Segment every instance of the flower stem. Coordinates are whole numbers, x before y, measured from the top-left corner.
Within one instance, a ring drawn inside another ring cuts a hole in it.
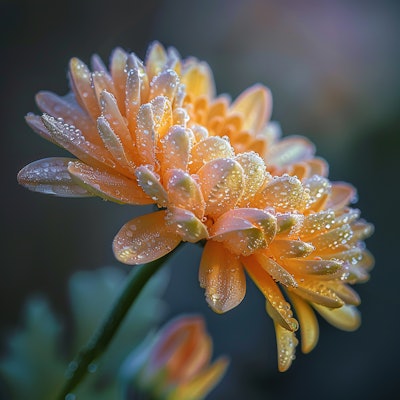
[[[125,285],[110,311],[103,322],[98,328],[85,346],[79,352],[76,357],[70,364],[66,373],[67,377],[59,399],[64,400],[69,398],[68,396],[89,372],[90,364],[104,352],[123,321],[131,306],[137,298],[143,288],[149,280],[161,267],[174,252],[171,252],[166,255],[158,259],[143,265],[134,267],[132,271],[128,276]]]

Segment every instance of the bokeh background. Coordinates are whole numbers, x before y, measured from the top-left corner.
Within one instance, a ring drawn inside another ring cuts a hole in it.
[[[298,354],[289,372],[277,373],[273,324],[265,312],[263,297],[249,281],[248,294],[241,305],[226,315],[215,315],[207,306],[197,280],[197,267],[201,249],[188,245],[172,261],[170,283],[165,296],[169,306],[165,319],[183,313],[203,313],[214,340],[215,354],[229,354],[232,362],[225,379],[210,395],[209,399],[290,399],[295,396],[306,399],[359,399],[390,398],[398,386],[399,358],[400,265],[397,258],[399,230],[400,76],[400,2],[385,0],[377,1],[317,0],[313,1],[213,0],[193,1],[189,0],[37,1],[2,0],[0,9],[1,167],[1,206],[0,351],[4,352],[3,342],[11,330],[19,324],[24,303],[34,293],[44,293],[59,315],[68,315],[66,284],[73,271],[111,265],[126,270],[112,258],[111,240],[123,223],[145,210],[103,202],[98,199],[59,199],[29,192],[16,184],[16,174],[21,167],[36,159],[65,153],[34,134],[24,122],[24,114],[37,111],[33,94],[44,89],[64,95],[68,90],[66,75],[68,61],[74,55],[89,63],[90,54],[97,53],[106,61],[114,47],[121,46],[143,58],[148,44],[155,39],[177,48],[183,57],[193,55],[208,62],[213,69],[218,93],[226,92],[235,97],[252,83],[261,82],[271,88],[274,99],[273,119],[279,121],[285,134],[303,134],[315,142],[319,155],[330,161],[330,179],[352,182],[357,188],[362,215],[376,226],[375,235],[366,242],[376,258],[376,266],[368,283],[357,287],[362,299],[363,324],[356,333],[340,332],[321,321],[320,343],[310,355]]]

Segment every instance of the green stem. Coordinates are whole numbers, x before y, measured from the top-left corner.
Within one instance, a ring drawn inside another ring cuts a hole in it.
[[[76,357],[71,363],[67,371],[67,378],[59,398],[61,400],[65,400],[67,397],[83,379],[88,372],[91,363],[100,356],[106,349],[121,324],[134,301],[135,301],[143,288],[149,280],[160,268],[167,260],[171,256],[173,252],[171,252],[166,255],[156,260],[143,265],[134,267],[132,271],[127,277],[127,281],[119,296],[116,300],[112,308],[107,316],[86,345],[80,351]]]

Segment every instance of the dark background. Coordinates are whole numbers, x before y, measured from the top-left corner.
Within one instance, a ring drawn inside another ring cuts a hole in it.
[[[66,282],[73,271],[111,265],[126,269],[112,258],[111,240],[122,224],[143,210],[104,202],[98,199],[61,199],[32,193],[17,185],[16,176],[19,169],[33,160],[65,153],[33,133],[24,121],[25,113],[38,111],[34,102],[35,92],[45,89],[64,95],[68,90],[66,75],[68,61],[74,55],[89,63],[90,54],[97,53],[107,62],[112,48],[121,46],[143,58],[148,44],[155,39],[177,48],[183,57],[193,55],[208,62],[214,71],[218,93],[226,92],[235,97],[254,82],[262,82],[271,89],[274,99],[273,119],[281,123],[284,134],[303,134],[316,143],[319,154],[330,162],[330,179],[352,182],[358,189],[360,208],[364,217],[376,225],[375,235],[366,242],[377,260],[369,283],[356,287],[362,298],[363,325],[356,333],[339,332],[322,321],[319,345],[306,357],[299,352],[289,372],[277,373],[275,341],[272,322],[265,313],[263,297],[249,281],[248,295],[239,307],[225,315],[215,315],[207,306],[197,280],[197,266],[201,251],[195,246],[187,246],[173,261],[171,282],[165,296],[170,306],[168,318],[182,312],[196,312],[204,315],[215,343],[215,354],[230,354],[232,362],[225,378],[209,399],[288,399],[298,396],[303,399],[388,399],[398,385],[399,331],[399,292],[400,266],[397,258],[399,230],[400,70],[400,8],[396,1],[265,1],[259,0],[187,1],[121,1],[0,1],[1,56],[0,71],[1,107],[1,217],[0,339],[20,321],[23,304],[34,293],[45,293],[59,315],[67,315]]]

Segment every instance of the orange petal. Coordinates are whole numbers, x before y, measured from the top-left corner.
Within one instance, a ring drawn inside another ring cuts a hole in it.
[[[211,161],[204,165],[198,172],[200,182],[202,191],[206,204],[206,213],[212,217],[216,217],[233,208],[238,202],[243,192],[243,186],[244,180],[242,167],[235,160],[228,158],[223,158]]]
[[[90,192],[105,199],[124,204],[151,204],[155,202],[144,193],[142,189],[134,179],[130,179],[118,173],[112,173],[103,169],[98,169],[87,165],[78,161],[69,163],[68,167],[68,171],[71,175],[73,180]]]
[[[89,70],[87,66],[83,62],[76,58],[71,58],[69,72],[71,80],[71,85],[74,92],[77,100],[80,105],[86,110],[93,120],[96,120],[100,113],[100,109],[96,95],[93,89],[91,79],[91,75]]]
[[[256,84],[243,92],[235,101],[231,107],[231,112],[241,114],[243,119],[243,123],[242,130],[256,133],[262,129],[270,118],[272,107],[272,97],[269,90],[262,85]]]
[[[277,346],[278,360],[278,368],[280,372],[284,372],[289,369],[295,357],[295,351],[298,341],[294,333],[284,328],[279,324],[275,322],[274,324],[276,333]]]
[[[93,72],[92,75],[92,84],[98,101],[100,104],[101,99],[101,95],[103,91],[105,91],[110,94],[113,94],[115,91],[114,87],[113,82],[108,72]]]
[[[330,253],[337,252],[345,248],[346,244],[350,241],[353,235],[352,229],[349,224],[345,224],[335,229],[333,229],[314,238],[310,242],[317,250],[318,253]]]
[[[138,68],[128,70],[126,81],[125,96],[125,101],[126,117],[128,125],[130,132],[135,132],[136,128],[137,117],[141,103],[141,94],[142,96],[141,87],[142,87],[140,74]]]
[[[313,304],[313,306],[324,319],[332,325],[337,328],[346,331],[354,331],[360,326],[361,322],[361,317],[359,312],[355,306],[349,305],[343,305],[342,307],[333,309],[322,306],[317,304]]]
[[[212,136],[214,137],[209,137],[201,141],[192,148],[191,155],[191,162],[190,169],[191,173],[195,173],[205,164],[210,161],[220,158],[228,158],[233,157],[233,150],[231,146],[228,141],[221,138],[217,136]]]
[[[340,209],[344,207],[355,200],[356,196],[356,190],[351,184],[335,182],[333,183],[331,188],[331,192],[325,207],[327,209],[331,209],[336,210]]]
[[[319,328],[318,321],[314,312],[310,305],[300,297],[296,295],[292,292],[288,293],[288,294],[293,305],[297,316],[299,320],[300,329],[301,337],[301,347],[303,353],[309,353],[316,345],[318,341],[319,335]]]
[[[156,159],[155,152],[158,140],[157,134],[155,130],[155,123],[153,117],[153,111],[152,107],[150,103],[146,103],[141,106],[137,115],[137,122],[135,134],[138,154],[139,160],[138,164],[142,163],[143,164],[152,165],[154,168],[156,165]]]
[[[115,94],[118,104],[120,110],[123,115],[126,115],[125,100],[125,92],[127,76],[125,69],[126,64],[128,55],[125,51],[118,47],[112,51],[110,63],[110,70],[112,78],[114,84]]]
[[[31,113],[29,113],[25,116],[25,120],[29,127],[34,130],[34,132],[41,136],[43,138],[49,141],[58,146],[60,146],[60,144],[54,139],[45,126],[42,120],[41,116],[35,115]]]
[[[167,254],[175,248],[181,241],[180,236],[176,233],[170,231],[165,222],[165,210],[145,215],[133,219],[124,225],[114,238],[113,245],[113,250],[116,258],[123,263],[133,265],[145,263],[153,261]]]
[[[173,206],[186,209],[193,212],[200,220],[204,217],[205,204],[199,184],[187,173],[178,169],[171,169],[164,176],[164,180],[166,183],[168,195],[169,203]]]
[[[316,175],[309,178],[304,182],[304,186],[309,192],[309,199],[307,203],[307,208],[317,212],[323,209],[331,192],[331,186],[330,182],[326,178]]]
[[[304,242],[300,240],[284,240],[276,239],[272,241],[269,247],[269,250],[277,259],[288,258],[305,257],[312,253],[316,248],[309,243]]]
[[[47,158],[32,162],[19,171],[17,178],[19,183],[20,184],[28,189],[36,192],[64,197],[82,197],[93,196],[93,194],[72,180],[67,168],[69,163],[76,160],[69,158]]]
[[[356,291],[353,289],[348,285],[341,281],[335,281],[331,282],[326,282],[327,287],[328,287],[335,292],[338,297],[339,297],[347,304],[358,306],[361,302],[360,298]]]
[[[200,285],[206,290],[205,294],[207,302],[214,311],[218,313],[224,313],[237,306],[243,300],[246,290],[246,281],[244,272],[238,257],[235,256],[221,244],[212,240],[208,240],[204,248],[199,269],[199,277]]]
[[[296,294],[304,299],[309,301],[313,303],[320,304],[326,307],[337,308],[343,306],[344,302],[330,289],[319,281],[306,281],[302,282],[299,282],[298,286],[295,288],[288,287],[288,290],[292,290]]]
[[[321,276],[326,276],[330,279],[332,279],[332,275],[338,272],[342,271],[342,263],[334,260],[320,260],[310,259],[289,258],[284,260],[285,266],[289,267],[292,272],[296,272],[301,274],[312,275],[317,275],[321,280]]]
[[[157,96],[156,98],[152,99],[150,103],[152,108],[152,112],[154,124],[154,128],[157,134],[157,139],[156,144],[158,139],[162,138],[168,131],[172,124],[172,108],[171,103],[167,97],[163,96]]]
[[[247,271],[251,278],[266,298],[267,302],[267,309],[268,313],[273,320],[281,325],[286,329],[294,331],[298,329],[298,323],[293,317],[290,305],[283,296],[278,286],[270,275],[260,264],[253,254],[251,257],[243,257],[242,261]]]
[[[301,230],[301,236],[304,240],[312,238],[333,228],[335,224],[335,214],[331,209],[326,211],[322,211],[305,216],[303,224]]]

